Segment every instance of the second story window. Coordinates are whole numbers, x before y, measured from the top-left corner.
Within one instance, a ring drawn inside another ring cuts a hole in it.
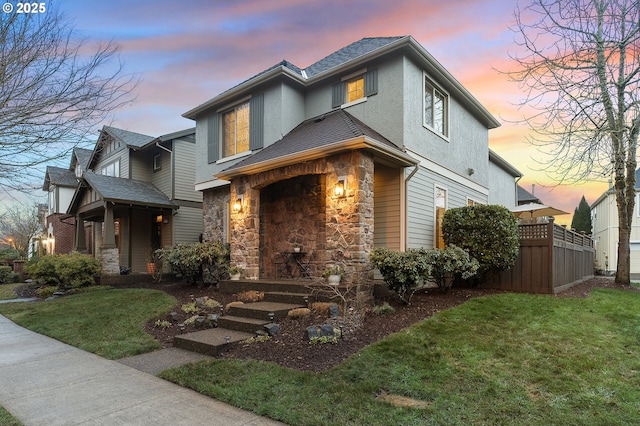
[[[378,90],[378,69],[367,70],[363,69],[349,75],[342,77],[341,82],[335,83],[332,87],[332,108],[350,106],[350,104],[358,101],[363,102],[370,96],[377,94]]]
[[[228,111],[223,113],[223,144],[222,151],[223,157],[226,157],[241,153],[249,150],[250,126],[249,102],[245,102]]]
[[[364,97],[364,78],[365,77],[361,76],[357,78],[347,81],[346,87],[347,91],[346,101],[347,103],[355,101]]]
[[[448,95],[438,88],[425,75],[424,86],[424,125],[439,134],[448,139],[448,125]]]
[[[101,168],[101,174],[106,176],[119,177],[120,177],[120,161],[119,159],[106,165]]]

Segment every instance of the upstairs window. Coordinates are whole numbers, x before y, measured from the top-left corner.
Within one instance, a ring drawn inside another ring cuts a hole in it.
[[[227,157],[241,153],[249,150],[250,125],[249,102],[245,102],[223,113],[223,157]]]
[[[162,166],[162,156],[160,153],[153,155],[153,172],[161,170]]]
[[[235,158],[236,155],[246,153],[248,154],[263,147],[264,131],[264,94],[254,94],[234,104],[220,109],[206,119],[207,127],[207,154],[209,163],[222,162]]]
[[[117,160],[113,162],[106,165],[101,168],[101,174],[106,176],[119,177],[120,177],[120,162],[121,161]]]
[[[347,81],[346,86],[347,92],[346,101],[347,103],[355,101],[359,99],[364,98],[364,78],[365,77],[361,76],[358,78]]]
[[[341,82],[337,83],[332,86],[332,108],[337,108],[343,106],[347,106],[353,102],[364,101],[370,96],[377,94],[378,90],[378,86],[377,69],[369,70],[364,69],[343,77]]]
[[[448,138],[449,129],[448,116],[448,95],[438,88],[425,76],[424,85],[424,125],[445,138]]]

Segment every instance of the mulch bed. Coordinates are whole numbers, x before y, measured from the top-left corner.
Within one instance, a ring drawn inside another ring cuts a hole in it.
[[[283,319],[278,321],[281,331],[266,342],[240,343],[233,345],[219,356],[223,358],[251,359],[272,362],[285,367],[301,370],[318,372],[327,370],[337,365],[364,347],[406,327],[429,317],[442,310],[457,306],[472,298],[501,293],[503,292],[498,290],[471,288],[454,288],[444,295],[436,288],[414,294],[411,305],[406,306],[393,297],[375,301],[378,305],[386,300],[396,311],[389,315],[377,315],[367,311],[359,328],[351,333],[346,325],[344,336],[335,343],[310,344],[305,331],[308,326],[327,323],[327,316],[316,312],[309,316],[301,319]],[[182,305],[192,302],[197,298],[207,296],[225,305],[236,300],[236,296],[218,292],[215,288],[192,285],[180,282],[164,282],[160,283],[142,283],[127,285],[127,287],[159,289],[175,297],[178,302],[174,310],[180,322],[192,315],[186,314],[180,309]],[[574,286],[554,297],[587,297],[593,288],[611,288],[632,291],[639,291],[634,287],[616,285],[612,279],[597,277]],[[165,329],[155,326],[156,320],[166,319],[162,317],[148,322],[145,327],[145,331],[152,335],[165,347],[171,347],[174,336],[180,333],[180,329],[175,325]],[[195,327],[187,327],[184,332],[196,331]]]

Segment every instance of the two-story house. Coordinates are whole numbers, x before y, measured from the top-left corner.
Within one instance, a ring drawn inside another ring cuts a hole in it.
[[[98,140],[83,172],[78,174],[79,185],[72,197],[67,213],[75,218],[75,249],[92,253],[101,260],[103,274],[118,274],[122,267],[135,272],[145,272],[147,264],[157,248],[199,240],[202,233],[202,193],[194,190],[195,172],[195,143],[194,128],[157,137],[150,136],[106,126],[101,130]]]
[[[92,151],[87,149],[73,148],[70,164],[67,169],[53,166],[47,166],[45,176],[43,191],[47,192],[47,211],[45,215],[45,224],[46,238],[41,241],[44,246],[45,252],[49,254],[63,254],[70,253],[74,247],[74,234],[75,220],[66,214],[74,194],[78,186],[78,178],[87,167]]]
[[[510,208],[516,205],[516,179],[522,174],[488,148],[488,130],[501,125],[455,78],[411,36],[361,39],[302,69],[285,60],[183,114],[196,122],[196,187],[204,195],[204,239],[231,242],[232,262],[244,268],[249,278],[271,278],[277,275],[276,265],[282,252],[291,251],[294,245],[301,245],[316,275],[328,264],[341,264],[354,280],[359,273],[367,274],[368,255],[378,245],[400,250],[416,247],[439,246],[439,224],[445,209],[479,203],[500,203]]]
[[[591,205],[592,227],[592,233],[595,243],[596,261],[595,259],[596,269],[607,274],[615,274],[617,265],[618,238],[619,225],[615,189],[611,186]],[[632,279],[640,278],[640,169],[635,171],[636,187],[636,201],[632,218],[630,241],[630,272]]]

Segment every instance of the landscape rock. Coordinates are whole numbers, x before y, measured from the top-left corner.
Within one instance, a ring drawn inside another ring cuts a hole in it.
[[[335,318],[339,316],[340,314],[340,310],[337,304],[333,304],[329,306],[329,318]]]
[[[280,325],[273,323],[269,323],[264,326],[265,329],[270,336],[274,336],[276,334],[280,332]]]

